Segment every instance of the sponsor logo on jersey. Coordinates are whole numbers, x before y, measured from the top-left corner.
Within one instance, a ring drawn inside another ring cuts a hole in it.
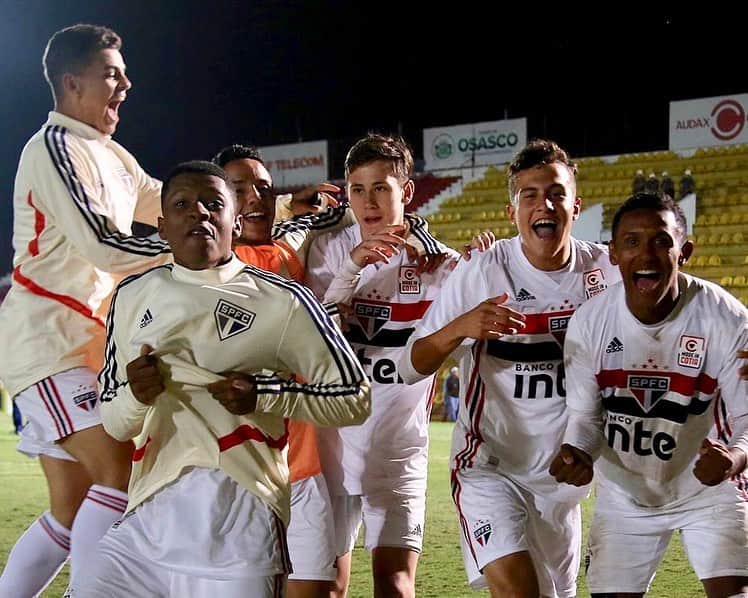
[[[98,395],[96,391],[91,390],[75,396],[74,395],[73,400],[74,404],[85,411],[90,411],[94,409],[96,405],[98,399]]]
[[[548,329],[551,335],[555,338],[559,345],[563,346],[566,332],[571,315],[564,315],[560,316],[549,316],[548,321]]]
[[[221,299],[216,306],[214,313],[218,334],[221,341],[228,339],[249,329],[257,314]]]
[[[492,533],[492,527],[490,523],[483,520],[477,520],[473,527],[473,535],[476,540],[481,546],[485,546],[489,540]]]
[[[588,299],[604,291],[607,287],[602,269],[595,269],[590,271],[584,272],[583,277],[585,296]]]
[[[419,275],[418,275],[416,266],[401,266],[399,272],[399,289],[401,294],[420,294],[421,290],[421,284]]]
[[[621,352],[624,350],[624,346],[622,342],[618,338],[614,336],[606,348],[605,352],[608,354],[619,352]]]
[[[705,338],[687,335],[682,335],[679,342],[678,365],[696,369],[701,367],[705,352]]]
[[[369,339],[373,338],[386,323],[390,320],[392,311],[390,306],[386,305],[362,302],[354,300],[354,314],[361,326],[364,332]]]
[[[139,328],[143,328],[150,324],[153,320],[153,317],[151,312],[148,308],[145,313],[143,315],[141,319],[139,324]]]
[[[667,376],[656,376],[633,374],[628,374],[627,386],[633,394],[643,409],[648,412],[669,391],[670,383],[670,378]]]
[[[536,297],[529,292],[525,288],[520,288],[515,298],[516,301],[519,302],[531,300],[536,300]]]

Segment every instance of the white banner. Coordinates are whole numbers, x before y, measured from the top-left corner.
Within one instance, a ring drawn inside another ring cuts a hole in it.
[[[328,145],[327,140],[292,144],[269,146],[259,148],[266,166],[272,177],[274,185],[281,188],[286,187],[316,184],[328,179]]]
[[[423,140],[425,170],[432,170],[508,163],[521,148],[526,144],[527,128],[526,118],[423,129]]]
[[[746,115],[748,111],[748,94],[714,97],[683,101],[670,102],[669,147],[673,151],[708,146],[715,146],[748,143],[748,127],[746,127]]]

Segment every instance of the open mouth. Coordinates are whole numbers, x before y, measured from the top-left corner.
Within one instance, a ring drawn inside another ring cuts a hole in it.
[[[242,219],[245,221],[249,221],[266,220],[266,214],[261,211],[253,211],[255,212],[250,212],[242,214]]]
[[[536,235],[542,239],[550,239],[555,237],[556,231],[558,224],[556,221],[549,219],[540,219],[532,224],[532,228]]]
[[[107,116],[110,120],[114,121],[118,121],[118,110],[123,100],[113,100],[108,103],[107,108]]]
[[[654,270],[636,270],[633,275],[633,280],[636,287],[643,292],[650,292],[657,286],[661,278],[660,273]]]
[[[189,236],[202,238],[211,239],[215,240],[215,233],[211,230],[204,227],[198,227],[193,229],[189,231]]]

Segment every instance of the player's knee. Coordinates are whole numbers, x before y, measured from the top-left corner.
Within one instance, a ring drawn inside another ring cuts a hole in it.
[[[408,573],[404,571],[399,571],[390,573],[377,575],[375,579],[375,597],[413,598],[415,595],[415,586],[414,581]]]

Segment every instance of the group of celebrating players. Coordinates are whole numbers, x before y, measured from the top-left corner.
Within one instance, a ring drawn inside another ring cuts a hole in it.
[[[27,419],[18,450],[39,460],[49,485],[50,508],[16,541],[0,579],[0,598],[38,596],[70,557],[69,597],[180,596],[346,596],[350,580],[351,554],[362,523],[377,596],[414,596],[416,568],[425,530],[428,425],[436,373],[448,357],[459,360],[462,385],[451,451],[451,486],[460,526],[463,561],[471,588],[489,588],[492,596],[574,597],[581,552],[580,504],[595,480],[596,504],[589,535],[587,582],[593,597],[644,595],[674,530],[680,531],[691,564],[710,598],[748,596],[748,479],[748,372],[741,368],[748,343],[748,320],[744,306],[719,286],[680,272],[693,251],[682,210],[666,195],[637,192],[615,213],[610,247],[574,239],[570,231],[581,210],[574,161],[552,140],[533,140],[508,165],[509,215],[518,232],[511,240],[482,235],[460,255],[431,237],[423,219],[404,212],[414,193],[412,154],[403,139],[370,133],[351,147],[344,164],[348,205],[336,206],[329,183],[279,198],[258,150],[240,144],[221,149],[212,160],[180,163],[160,182],[146,174],[131,154],[112,139],[129,88],[119,35],[103,26],[75,25],[52,35],[42,61],[56,105],[21,155],[14,192],[14,264],[12,288],[0,310],[0,376]],[[158,236],[132,236],[133,221],[156,225]],[[323,209],[309,198],[324,195]]]

